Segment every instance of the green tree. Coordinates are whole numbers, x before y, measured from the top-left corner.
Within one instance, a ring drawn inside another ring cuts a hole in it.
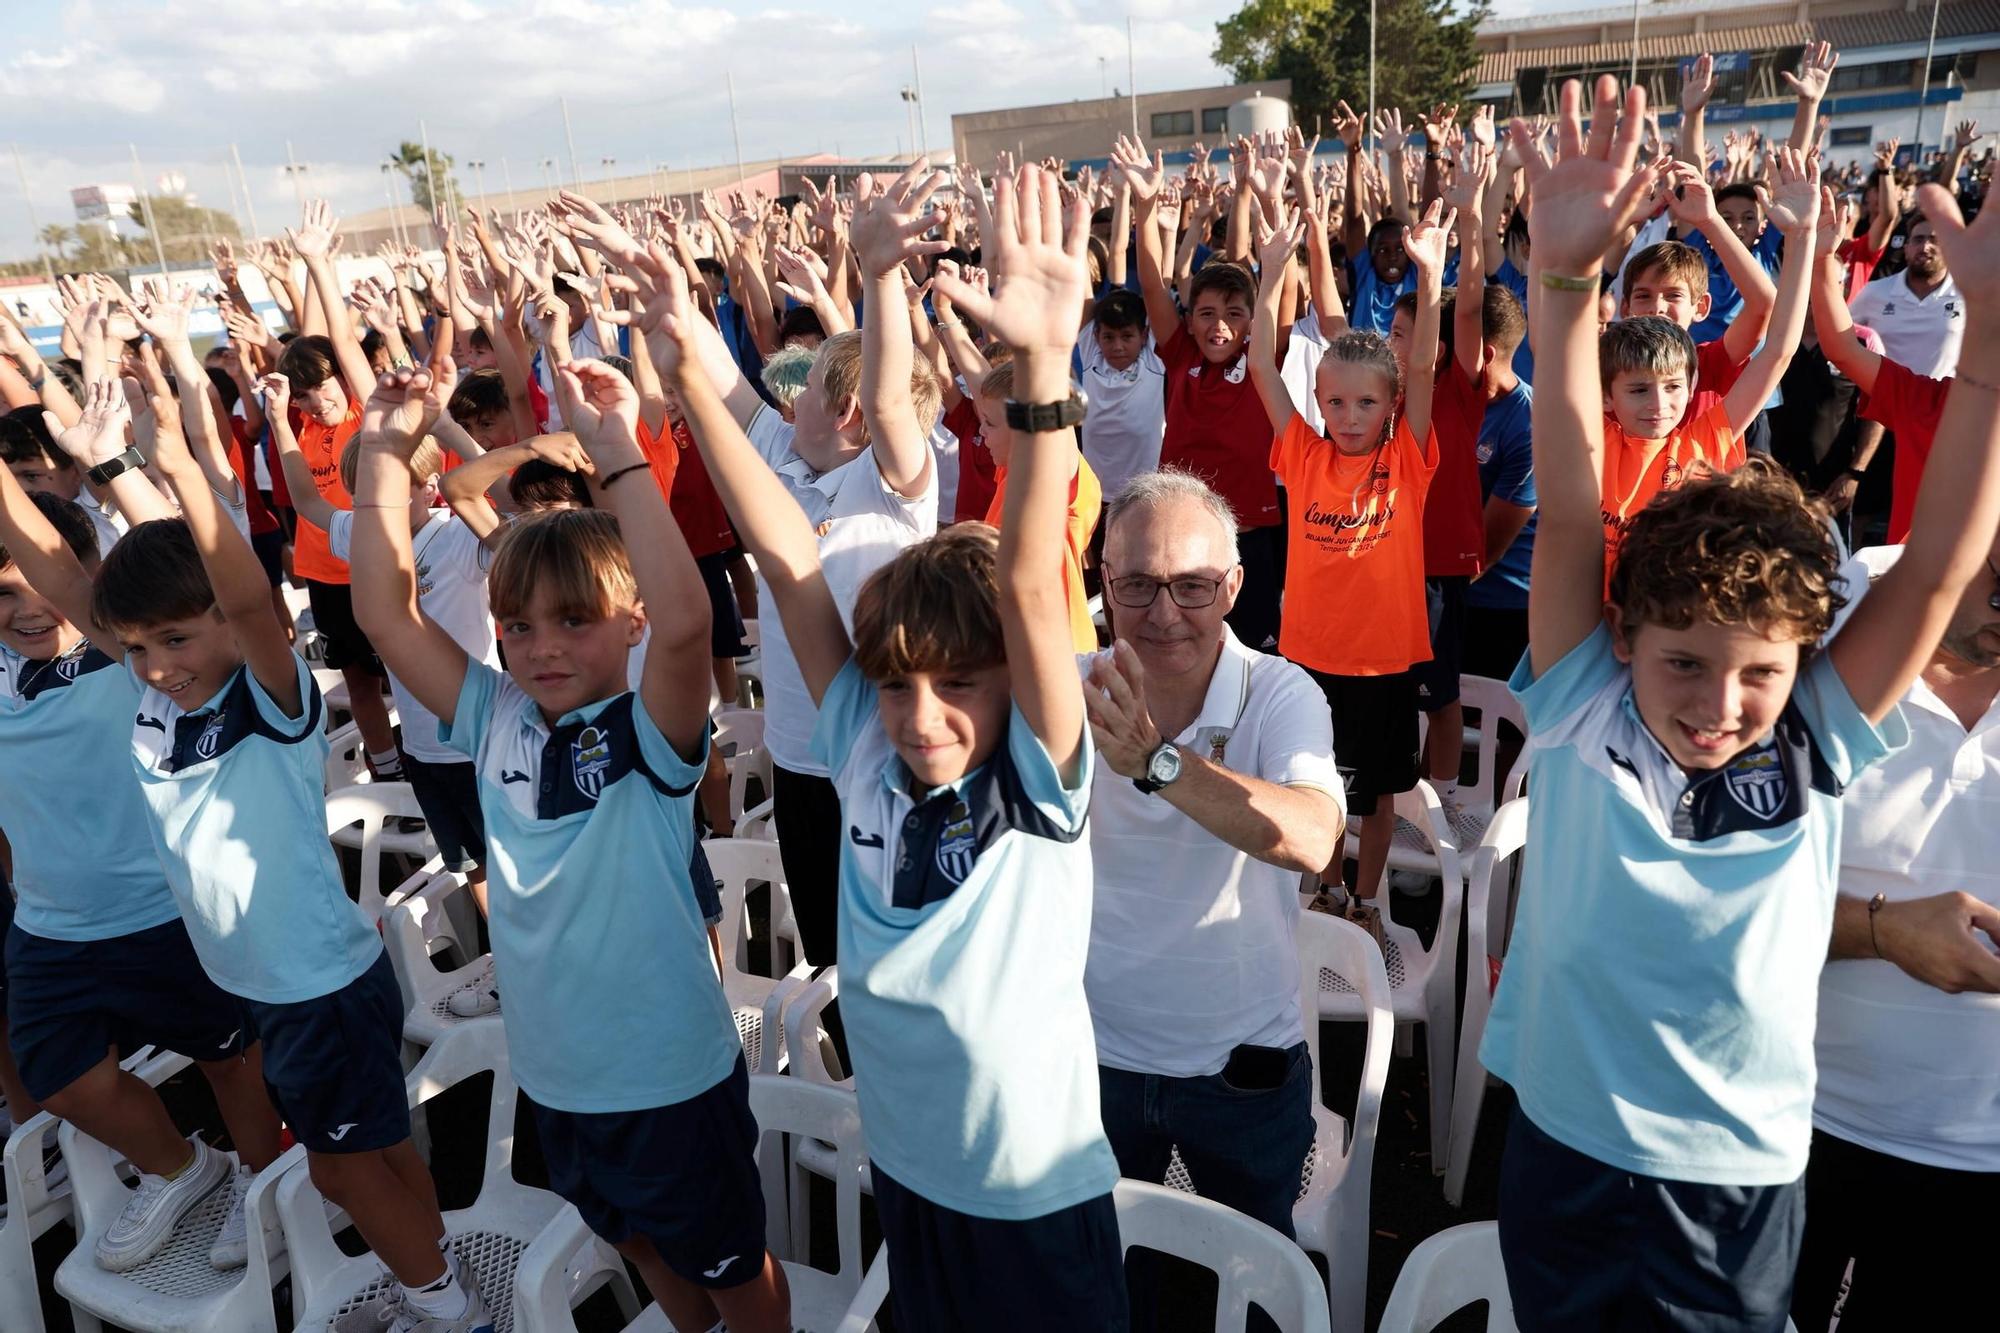
[[[42,226],[38,233],[38,239],[42,245],[53,251],[55,259],[59,265],[67,262],[67,246],[74,236],[72,229],[64,224],[53,223]]]
[[[454,159],[436,148],[429,150],[429,169],[426,170],[426,151],[421,143],[403,141],[388,161],[406,176],[414,204],[428,212],[435,212],[432,193],[432,181],[436,181],[444,198],[463,197],[453,174]]]
[[[197,262],[206,260],[214,243],[219,238],[238,239],[242,235],[237,220],[227,212],[193,204],[181,197],[170,195],[150,195],[130,205],[129,215],[144,233],[148,229],[147,208],[149,204],[153,223],[158,229],[162,248],[170,262]],[[130,246],[131,251],[147,260],[154,254],[151,234],[141,234]]]
[[[1293,119],[1308,128],[1323,124],[1341,99],[1365,114],[1369,73],[1369,5],[1331,0],[1249,0],[1236,14],[1218,24],[1214,59],[1241,81],[1291,79]],[[1461,11],[1454,0],[1376,0],[1376,105],[1428,110],[1436,102],[1463,102],[1473,90],[1477,28],[1490,12],[1482,0]]]

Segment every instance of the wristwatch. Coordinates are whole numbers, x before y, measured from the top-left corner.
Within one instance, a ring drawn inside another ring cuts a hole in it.
[[[1144,794],[1154,794],[1177,780],[1182,771],[1182,761],[1180,752],[1175,744],[1164,740],[1151,754],[1147,760],[1145,776],[1133,780],[1135,787]]]
[[[1052,403],[1023,403],[1009,399],[1005,404],[1006,423],[1011,430],[1031,433],[1047,433],[1074,427],[1084,421],[1088,408],[1088,400],[1080,390],[1074,390],[1066,400]]]
[[[99,487],[108,486],[113,479],[125,472],[143,467],[145,460],[136,447],[127,447],[123,452],[101,464],[87,470],[86,475],[90,482]]]

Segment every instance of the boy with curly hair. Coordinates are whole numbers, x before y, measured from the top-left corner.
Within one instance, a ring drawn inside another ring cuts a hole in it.
[[[1599,487],[1608,462],[1593,310],[1598,258],[1663,170],[1633,168],[1645,98],[1599,79],[1587,145],[1579,121],[1579,85],[1564,87],[1557,163],[1531,149],[1538,369],[1533,438],[1541,504],[1530,595],[1531,653],[1511,680],[1529,720],[1534,804],[1516,932],[1480,1054],[1519,1096],[1500,1181],[1500,1243],[1521,1328],[1784,1329],[1803,1218],[1802,1176],[1811,1135],[1814,1003],[1833,917],[1843,786],[1906,739],[1897,701],[1931,654],[2000,524],[2000,342],[1981,338],[1943,420],[1906,556],[1833,636],[1825,638],[1842,598],[1824,516],[1782,472],[1758,463],[1661,493],[1634,521],[1618,554],[1606,605]],[[1966,227],[1946,192],[1927,186],[1922,202],[1976,303],[1975,323],[2000,322],[2000,219]],[[1813,232],[1787,237],[1788,262],[1810,263]]]

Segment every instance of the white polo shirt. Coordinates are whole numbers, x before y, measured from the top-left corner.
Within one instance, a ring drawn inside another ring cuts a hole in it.
[[[884,482],[871,447],[832,472],[814,473],[793,447],[794,429],[775,410],[760,406],[745,434],[820,533],[820,557],[825,578],[851,634],[855,598],[866,579],[902,549],[934,534],[937,526],[936,468],[929,488],[918,498],[903,497]],[[826,776],[829,770],[814,757],[812,740],[817,713],[789,647],[781,617],[770,613],[760,621],[767,747],[775,763],[794,772]],[[776,605],[761,571],[758,577],[760,606]]]
[[[1869,326],[1880,336],[1886,354],[1914,372],[1943,379],[1954,375],[1964,331],[1965,303],[1954,280],[1949,276],[1934,290],[1920,299],[1911,292],[1906,271],[1868,283],[1849,305],[1853,322]]]
[[[1089,828],[1094,876],[1090,949],[1085,981],[1101,1065],[1180,1078],[1211,1075],[1223,1069],[1233,1046],[1248,1044],[1284,1048],[1303,1040],[1296,936],[1298,874],[1256,859],[1215,836],[1160,795],[1144,795],[1126,778],[1100,763],[1094,777]],[[1266,782],[1324,792],[1344,810],[1343,786],[1334,760],[1331,719],[1325,697],[1303,669],[1282,658],[1248,650],[1228,630],[1199,715],[1174,741],[1190,754]]]
[[[1954,1170],[2000,1173],[2000,995],[1946,993],[1918,981],[1890,962],[1870,958],[1829,961],[1821,973],[1815,1048],[1820,1079],[1812,1118],[1817,1129],[1901,1159]],[[1959,890],[2000,906],[2000,873],[1994,829],[2000,825],[2000,700],[1968,730],[1921,678],[1901,700],[1911,742],[1859,777],[1846,791],[1838,886],[1844,896],[1902,902]],[[1846,569],[1850,596],[1856,596],[1900,556],[1900,546],[1860,551]]]

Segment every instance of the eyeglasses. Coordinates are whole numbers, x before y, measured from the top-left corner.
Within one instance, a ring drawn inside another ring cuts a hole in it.
[[[1110,579],[1106,585],[1112,601],[1121,606],[1133,609],[1145,609],[1153,605],[1161,589],[1166,588],[1174,604],[1183,609],[1200,609],[1213,605],[1223,579],[1184,575],[1161,581],[1141,574]]]

